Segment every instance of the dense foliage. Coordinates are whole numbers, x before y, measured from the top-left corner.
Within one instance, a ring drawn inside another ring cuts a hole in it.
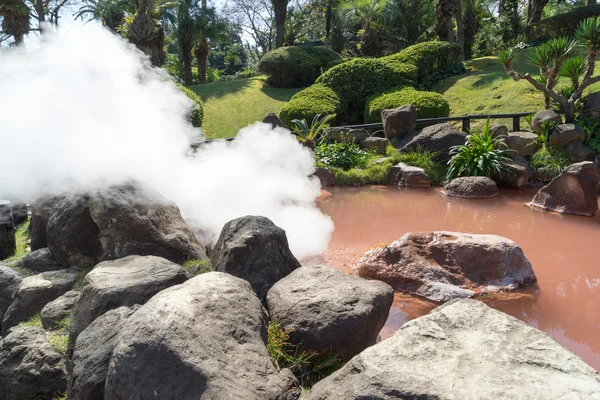
[[[381,122],[381,112],[385,109],[393,109],[404,105],[411,104],[416,110],[418,119],[441,117],[449,116],[450,110],[449,104],[440,93],[422,91],[418,91],[411,87],[407,87],[400,90],[375,96],[368,100],[365,109],[365,123],[377,122]]]
[[[204,115],[203,110],[202,102],[200,97],[196,93],[189,89],[183,86],[179,85],[177,86],[193,101],[193,105],[187,115],[188,121],[195,127],[201,127],[202,125]]]
[[[307,86],[315,82],[318,76],[331,65],[341,60],[341,56],[334,52],[323,47],[308,47],[292,46],[290,47],[284,47],[273,50],[263,56],[259,65],[259,71],[268,76],[267,82],[274,87],[289,88]]]
[[[553,16],[542,20],[538,23],[527,27],[525,34],[528,41],[540,40],[544,40],[566,36],[569,37],[574,36],[577,27],[579,23],[588,18],[600,15],[600,5],[592,5],[575,8],[571,11]]]
[[[297,139],[309,148],[314,149],[318,141],[322,138],[323,134],[322,134],[328,126],[328,122],[335,118],[335,114],[321,116],[320,114],[316,114],[310,124],[306,119],[295,119],[292,121],[293,125],[293,129]]]
[[[317,113],[322,115],[337,114],[341,111],[341,102],[337,94],[331,89],[319,84],[315,84],[299,92],[292,97],[290,101],[281,108],[279,116],[282,121],[288,126],[292,126],[292,121],[295,119],[302,120],[300,119],[312,120]]]
[[[315,155],[317,162],[328,167],[340,168],[346,171],[355,168],[363,169],[367,166],[371,156],[366,150],[360,148],[357,144],[351,143],[335,143],[331,144],[323,143],[315,148]]]
[[[549,177],[554,177],[560,175],[571,163],[566,152],[562,149],[552,147],[545,143],[531,156],[531,167],[538,169]]]
[[[405,49],[396,54],[383,58],[392,62],[405,63],[409,63],[415,65],[418,70],[418,79],[422,81],[428,76],[439,70],[443,70],[459,62],[461,57],[461,49],[459,45],[454,43],[433,41],[416,44]]]

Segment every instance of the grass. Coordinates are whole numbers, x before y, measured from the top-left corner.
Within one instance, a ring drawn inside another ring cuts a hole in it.
[[[190,271],[194,277],[205,273],[214,271],[211,264],[210,260],[191,259],[193,260],[186,260],[183,265],[183,267],[186,271]]]
[[[28,217],[27,220],[18,226],[15,234],[16,242],[16,250],[14,255],[2,261],[10,266],[11,264],[14,265],[19,264],[19,261],[28,254],[30,253],[30,248],[26,245],[29,238],[29,226],[30,222]]]
[[[418,149],[405,152],[399,154],[399,161],[415,167],[423,168],[430,179],[432,183],[442,183],[446,174],[447,167],[442,163],[434,161],[438,155],[436,151],[424,150]]]
[[[566,152],[562,149],[554,148],[545,143],[531,156],[531,167],[540,169],[550,177],[554,177],[560,175],[571,163]]]
[[[94,268],[92,267],[86,267],[82,268],[79,268],[79,272],[77,277],[73,285],[73,290],[77,290],[78,291],[82,290],[84,283],[85,278],[89,272]]]
[[[39,328],[43,328],[43,326],[41,321],[41,317],[39,313],[37,313],[25,321],[20,323],[19,326],[26,326]]]
[[[189,88],[198,94],[204,102],[204,119],[203,128],[208,138],[223,138],[235,136],[240,129],[257,121],[261,121],[271,112],[278,113],[282,105],[291,99],[293,95],[301,89],[282,89],[269,87],[265,82],[266,77],[253,77],[253,78],[191,86]]]

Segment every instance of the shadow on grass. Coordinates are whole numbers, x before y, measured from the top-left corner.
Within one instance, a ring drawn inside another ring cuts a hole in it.
[[[248,79],[243,79],[226,82],[217,82],[191,86],[187,87],[192,90],[200,96],[203,101],[220,98],[230,94],[234,94],[243,90],[252,85],[258,78],[250,78]]]
[[[287,102],[298,92],[304,88],[295,88],[287,89],[270,87],[265,84],[260,90],[266,95],[271,98],[278,101]]]

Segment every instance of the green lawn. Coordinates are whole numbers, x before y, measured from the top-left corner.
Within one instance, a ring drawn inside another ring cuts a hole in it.
[[[248,79],[191,86],[189,88],[196,92],[202,99],[204,103],[204,119],[203,128],[208,138],[221,138],[235,136],[240,129],[258,120],[262,120],[268,113],[273,112],[278,113],[281,106],[285,103],[297,92],[302,89],[281,89],[269,87],[265,82],[265,77],[256,77]]]

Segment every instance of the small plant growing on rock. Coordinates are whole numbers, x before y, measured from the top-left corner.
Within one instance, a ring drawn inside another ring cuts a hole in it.
[[[296,134],[297,139],[309,148],[314,149],[318,141],[321,136],[321,132],[328,126],[327,123],[335,118],[336,114],[324,115],[322,118],[320,114],[314,116],[311,124],[309,125],[306,119],[299,120],[297,119],[291,120],[294,125],[293,129]]]
[[[541,131],[539,135],[538,136],[537,142],[541,145],[545,145],[549,140],[550,136],[552,133],[557,124],[553,121],[543,121],[541,124]]]
[[[591,85],[600,81],[600,76],[594,76],[595,64],[596,57],[600,51],[600,17],[592,17],[581,22],[575,32],[575,41],[567,38],[557,38],[536,47],[529,62],[540,69],[540,78],[536,79],[528,73],[522,74],[514,70],[512,64],[516,56],[514,49],[501,52],[498,57],[503,64],[506,73],[516,81],[525,79],[536,88],[544,93],[546,109],[550,109],[550,100],[554,100],[560,107],[565,114],[565,119],[567,123],[573,122],[575,118],[576,108],[585,89]],[[555,87],[561,75],[571,79],[572,86],[562,91],[556,91]],[[588,52],[586,58],[582,59],[574,54],[576,44],[585,46]]]
[[[510,163],[511,159],[507,156],[511,150],[505,149],[504,143],[498,138],[494,138],[490,131],[490,120],[489,117],[482,132],[469,134],[464,145],[453,146],[450,150],[451,158],[448,163],[449,168],[446,177],[448,181],[460,176],[483,176],[490,177],[494,172],[500,174],[503,169],[505,169],[504,164]]]
[[[554,177],[560,175],[571,163],[568,156],[564,150],[552,147],[546,143],[543,143],[541,147],[531,156],[531,167],[539,169],[546,175],[550,177]]]

